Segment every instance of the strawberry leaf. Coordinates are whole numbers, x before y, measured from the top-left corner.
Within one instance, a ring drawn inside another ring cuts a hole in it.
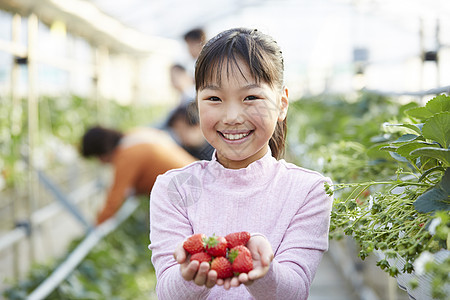
[[[437,114],[430,118],[426,121],[423,127],[423,136],[428,139],[433,140],[437,142],[444,148],[448,148],[450,144],[450,112],[446,112]]]
[[[443,210],[447,211],[450,210],[450,169],[448,168],[445,173],[441,180],[437,185],[426,192],[419,196],[413,204],[417,211],[425,213],[431,212],[439,210]]]

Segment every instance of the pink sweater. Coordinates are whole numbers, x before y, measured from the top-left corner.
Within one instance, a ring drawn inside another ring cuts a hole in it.
[[[242,169],[226,169],[216,160],[195,162],[183,168],[172,170],[158,177],[151,193],[150,202],[150,244],[149,248],[152,252],[152,262],[156,270],[157,282],[156,290],[159,300],[175,299],[307,299],[310,286],[324,251],[328,250],[328,231],[332,200],[325,193],[324,182],[330,180],[316,172],[308,170],[272,157],[270,151],[263,158]],[[269,241],[274,252],[274,259],[266,276],[256,281],[248,287],[243,285],[227,290],[219,286],[209,289],[184,280],[181,276],[179,266],[173,258],[174,249],[188,236],[195,233],[222,235],[239,231],[246,231],[263,234]]]

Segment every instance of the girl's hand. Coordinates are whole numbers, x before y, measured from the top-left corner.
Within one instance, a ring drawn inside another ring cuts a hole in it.
[[[266,238],[262,236],[257,235],[251,237],[246,246],[252,254],[253,264],[253,270],[247,274],[243,273],[236,277],[225,279],[217,279],[217,285],[221,285],[227,290],[232,287],[236,287],[242,284],[248,285],[252,284],[255,280],[261,278],[266,275],[269,270],[272,261],[274,256],[273,251],[270,244]]]
[[[176,261],[180,264],[180,269],[182,277],[187,281],[194,281],[194,283],[200,286],[205,286],[208,288],[212,288],[216,283],[217,279],[217,275],[216,271],[209,271],[210,266],[208,262],[203,262],[200,264],[197,260],[191,261],[188,258],[188,253],[184,250],[182,242],[176,249],[174,253],[174,257]]]

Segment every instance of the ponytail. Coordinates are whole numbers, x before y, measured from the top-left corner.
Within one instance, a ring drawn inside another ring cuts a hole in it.
[[[278,121],[273,134],[270,140],[269,141],[269,146],[271,150],[272,154],[272,155],[276,160],[280,159],[284,156],[285,150],[285,143],[287,131],[287,118],[286,118],[282,121]]]

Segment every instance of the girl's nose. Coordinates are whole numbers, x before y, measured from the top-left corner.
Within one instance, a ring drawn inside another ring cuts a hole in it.
[[[226,107],[226,111],[224,117],[224,123],[232,125],[237,124],[242,124],[244,120],[243,116],[244,112],[242,107],[238,104],[230,103],[228,103]]]

